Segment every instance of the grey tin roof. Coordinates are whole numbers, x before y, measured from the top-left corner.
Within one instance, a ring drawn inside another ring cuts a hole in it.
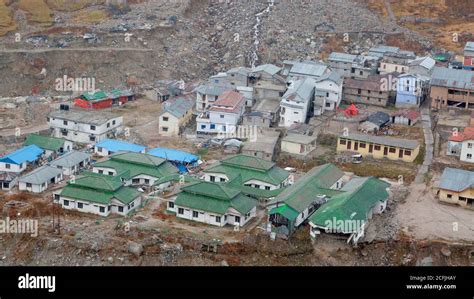
[[[433,72],[431,81],[431,85],[436,86],[451,88],[474,90],[474,72],[466,70],[451,69],[447,68],[439,67],[435,67]]]
[[[63,172],[59,169],[48,165],[44,165],[44,166],[38,168],[34,170],[28,174],[24,176],[20,177],[19,181],[21,182],[35,184],[42,184],[61,174]]]
[[[91,157],[91,155],[83,152],[75,151],[70,151],[50,163],[52,167],[53,166],[56,166],[54,167],[60,166],[64,168],[69,168],[78,164],[81,162],[86,160]]]
[[[390,137],[385,137],[369,135],[359,134],[350,134],[346,136],[341,135],[340,138],[353,140],[365,142],[370,143],[390,146],[403,148],[410,149],[416,149],[420,145],[418,141],[412,140],[402,139]]]
[[[440,180],[440,188],[453,191],[460,192],[469,188],[474,188],[474,172],[461,169],[449,168],[445,168]]]

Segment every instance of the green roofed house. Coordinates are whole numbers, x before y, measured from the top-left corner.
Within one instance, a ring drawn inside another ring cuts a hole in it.
[[[380,214],[385,210],[389,196],[388,188],[390,184],[374,177],[368,177],[364,178],[355,178],[350,181],[341,189],[342,193],[334,196],[326,203],[310,216],[309,221],[311,228],[310,234],[314,238],[323,231],[327,233],[333,233],[349,235],[348,242],[355,244],[364,236],[364,232],[368,222],[374,214]]]
[[[71,151],[73,148],[73,144],[71,141],[61,138],[50,137],[37,134],[29,134],[24,142],[24,146],[35,145],[44,150],[45,152],[45,156],[48,157],[52,156],[56,156],[65,152]]]
[[[237,155],[225,159],[216,164],[209,167],[203,171],[204,175],[204,180],[210,182],[229,182],[235,186],[239,185],[242,192],[250,196],[258,198],[271,198],[279,194],[290,182],[290,176],[288,172],[276,166],[275,163],[251,156],[245,155]]]
[[[120,177],[91,173],[89,172],[68,182],[68,184],[58,193],[54,193],[54,202],[60,204],[64,209],[75,210],[82,212],[105,216],[112,214],[126,215],[140,206],[142,200],[140,192],[133,188],[124,186]]]
[[[226,225],[243,226],[251,219],[256,216],[257,201],[245,195],[239,190],[225,183],[217,183],[200,181],[181,187],[181,191],[176,197],[174,201],[168,201],[168,211],[175,212],[177,217],[222,227]]]
[[[121,178],[125,181],[125,185],[142,185],[153,186],[158,179],[179,173],[178,169],[172,164],[164,159],[147,154],[130,152],[120,152],[111,156],[110,156],[108,160],[94,164],[92,172],[100,174],[104,174],[112,176],[117,176]]]
[[[269,220],[272,225],[272,229],[281,235],[289,236],[317,209],[330,198],[341,193],[341,189],[344,183],[345,174],[333,164],[327,164],[313,168],[307,173],[292,185],[284,190],[268,204],[269,214]]]

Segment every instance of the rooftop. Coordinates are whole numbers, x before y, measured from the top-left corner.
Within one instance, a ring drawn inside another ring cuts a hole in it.
[[[31,145],[33,144],[45,150],[56,151],[61,150],[59,149],[63,147],[66,140],[61,138],[57,138],[39,135],[40,134],[29,134],[26,139],[24,143],[25,146]]]
[[[384,145],[409,149],[416,149],[420,145],[418,141],[412,140],[402,139],[390,137],[385,137],[369,135],[357,134],[349,134],[346,136],[341,135],[340,138],[354,140],[359,141],[376,144]]]
[[[122,118],[122,116],[118,116],[114,114],[102,111],[88,111],[82,110],[75,109],[67,111],[61,110],[54,111],[49,114],[49,118],[66,120],[78,123],[83,123],[95,125],[101,125],[106,123],[110,120],[117,118]]]
[[[468,189],[474,188],[474,172],[461,169],[449,168],[448,166],[443,172],[440,181],[440,188],[448,190],[457,192],[461,192]]]
[[[462,70],[454,69],[439,67],[435,67],[432,75],[431,84],[432,86],[436,86],[461,89],[474,90],[474,72],[466,70]]]
[[[352,63],[356,60],[357,56],[355,55],[344,53],[336,52],[332,52],[329,57],[328,60],[331,61],[337,61],[341,62]]]
[[[472,41],[468,42],[467,41],[464,51],[467,51],[474,52],[474,42]]]
[[[284,137],[282,140],[282,142],[287,142],[301,144],[309,144],[317,140],[317,136],[311,136],[299,134],[291,133],[289,133],[288,136]]]
[[[229,90],[220,95],[217,101],[213,103],[210,109],[208,110],[212,111],[223,112],[234,113],[238,112],[238,110],[242,108],[242,107],[245,103],[245,98],[241,93],[234,91]]]
[[[83,152],[75,151],[70,151],[50,163],[53,166],[60,166],[64,168],[68,168],[74,166],[87,159],[91,157],[91,155],[87,153]]]
[[[124,141],[122,140],[106,139],[101,141],[96,144],[96,147],[104,148],[111,152],[127,151],[132,152],[141,152],[145,150],[146,146],[136,144]]]
[[[62,170],[58,169],[58,168],[46,165],[43,166],[38,168],[37,168],[31,172],[21,177],[20,177],[19,181],[21,182],[35,184],[42,184],[49,181],[49,180],[58,176],[62,173]]]
[[[0,162],[9,163],[19,165],[25,162],[32,162],[37,160],[44,152],[42,149],[35,145],[30,145],[21,148],[2,157],[0,157]]]
[[[170,99],[163,104],[163,109],[161,113],[162,114],[167,112],[179,119],[183,117],[190,110],[194,107],[195,103],[195,98],[191,95],[187,95],[183,96],[178,96],[171,99]]]

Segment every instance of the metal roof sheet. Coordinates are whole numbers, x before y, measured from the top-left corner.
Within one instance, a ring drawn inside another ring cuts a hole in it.
[[[470,188],[474,188],[474,172],[461,169],[449,168],[449,167],[444,170],[440,180],[440,188],[457,192],[460,192]]]
[[[83,161],[84,161],[91,157],[91,155],[87,153],[83,152],[75,151],[70,151],[50,163],[53,166],[60,166],[64,168],[68,168],[76,165]]]
[[[410,149],[416,149],[420,145],[418,141],[412,140],[402,139],[390,137],[385,137],[369,135],[357,134],[348,134],[347,136],[341,135],[340,138],[366,142],[371,143],[390,146],[403,148]]]
[[[35,184],[42,184],[61,174],[63,172],[59,169],[48,165],[44,165],[21,177],[20,177],[19,181],[21,182]]]
[[[127,151],[132,152],[141,152],[146,149],[146,146],[136,144],[120,140],[104,139],[106,140],[101,141],[96,144],[96,147],[99,147],[104,148],[111,152]]]
[[[43,149],[42,149],[37,146],[33,144],[33,145],[26,146],[19,149],[0,158],[0,162],[9,163],[19,165],[25,162],[31,162],[35,161],[44,153]]]
[[[446,68],[442,67],[435,67],[433,72],[431,81],[431,85],[444,87],[451,88],[474,90],[474,72],[466,70],[462,70]]]

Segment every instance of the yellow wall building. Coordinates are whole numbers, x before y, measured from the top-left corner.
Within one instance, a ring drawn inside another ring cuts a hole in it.
[[[440,181],[439,194],[439,200],[446,203],[459,205],[463,207],[470,208],[474,208],[474,172],[460,169],[446,168],[444,171]]]
[[[384,137],[359,134],[348,134],[347,136],[343,135],[338,138],[337,148],[337,152],[349,151],[358,153],[365,157],[369,156],[378,159],[386,158],[390,160],[398,160],[408,162],[413,162],[419,154],[420,146],[419,142],[413,140],[409,140],[389,137]]]
[[[159,118],[159,136],[177,136],[181,133],[181,129],[185,127],[187,123],[191,120],[193,114],[195,103],[194,98],[190,96],[180,96],[166,101],[163,105],[163,110]]]

